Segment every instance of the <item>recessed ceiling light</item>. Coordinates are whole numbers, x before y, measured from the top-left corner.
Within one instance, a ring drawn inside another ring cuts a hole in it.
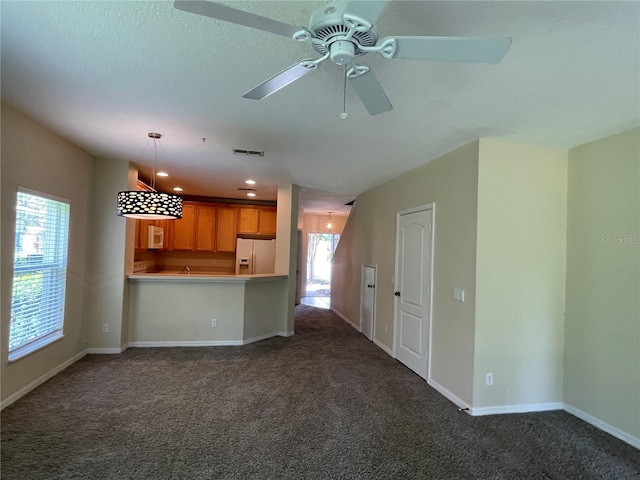
[[[256,181],[251,179],[249,179],[245,181],[246,184],[251,185],[255,185],[256,183]]]
[[[256,195],[256,193],[252,192],[247,193],[247,196],[250,197],[255,197]]]
[[[158,171],[156,175],[160,177],[168,177],[169,175],[169,174],[163,171]]]
[[[183,188],[179,187],[174,187],[173,190],[178,192],[182,192],[183,190]]]

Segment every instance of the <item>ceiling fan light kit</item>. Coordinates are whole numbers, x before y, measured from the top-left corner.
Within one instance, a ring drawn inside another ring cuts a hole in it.
[[[328,58],[334,64],[347,67],[346,77],[371,116],[390,111],[393,107],[380,83],[368,66],[354,63],[356,59],[368,53],[376,52],[386,59],[402,59],[470,63],[499,63],[509,50],[511,43],[511,38],[490,39],[465,37],[397,36],[379,39],[374,25],[384,12],[390,0],[352,0],[331,2],[315,10],[310,16],[308,28],[303,28],[205,0],[175,0],[174,5],[177,9],[285,36],[297,41],[307,41],[321,57],[296,63],[244,94],[244,98],[259,100],[265,98],[314,70]]]

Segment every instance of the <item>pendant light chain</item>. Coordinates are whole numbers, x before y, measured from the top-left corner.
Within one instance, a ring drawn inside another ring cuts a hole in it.
[[[152,167],[152,181],[151,188],[155,191],[156,173],[157,152],[157,145],[155,137],[153,140],[154,152],[154,161]]]

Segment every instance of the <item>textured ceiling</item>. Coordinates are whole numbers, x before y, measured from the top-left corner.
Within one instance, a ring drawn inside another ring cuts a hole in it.
[[[15,2],[1,1],[1,60],[2,100],[96,156],[131,160],[144,166],[152,164],[152,147],[146,146],[148,131],[163,133],[158,166],[171,174],[170,180],[157,183],[164,188],[179,182],[186,194],[241,198],[246,177],[257,179],[258,199],[274,200],[278,184],[295,183],[303,187],[302,203],[310,211],[334,211],[358,194],[474,139],[485,137],[568,148],[640,125],[640,2],[392,1],[378,24],[379,35],[435,35],[512,37],[512,48],[499,65],[457,64],[385,59],[372,53],[361,59],[372,68],[395,108],[390,112],[370,117],[352,90],[346,90],[347,119],[340,119],[343,99],[343,70],[331,62],[262,101],[246,100],[241,95],[269,77],[304,58],[318,57],[306,43],[176,10],[170,1],[85,1]],[[296,25],[307,25],[309,15],[322,1],[250,1],[225,4]],[[232,148],[265,150],[264,157],[255,158],[232,155]]]

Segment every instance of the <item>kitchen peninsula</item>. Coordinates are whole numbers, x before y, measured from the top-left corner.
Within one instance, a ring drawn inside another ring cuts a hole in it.
[[[293,185],[278,186],[277,202],[255,205],[204,201],[204,198],[183,200],[183,219],[167,221],[163,249],[145,249],[144,226],[141,222],[129,222],[131,228],[129,245],[132,263],[126,279],[122,330],[115,333],[121,336],[121,348],[134,347],[206,346],[243,345],[275,336],[291,336],[294,332],[293,322],[295,295],[295,251],[297,243],[297,187]],[[251,238],[276,239],[274,274],[235,275],[237,238],[247,235]],[[144,265],[141,270],[133,271],[136,264]]]
[[[294,333],[286,328],[288,276],[275,274],[249,275],[217,275],[202,273],[191,273],[168,272],[164,273],[145,273],[128,275],[129,293],[129,346],[135,347],[243,345],[275,336],[290,336]]]

